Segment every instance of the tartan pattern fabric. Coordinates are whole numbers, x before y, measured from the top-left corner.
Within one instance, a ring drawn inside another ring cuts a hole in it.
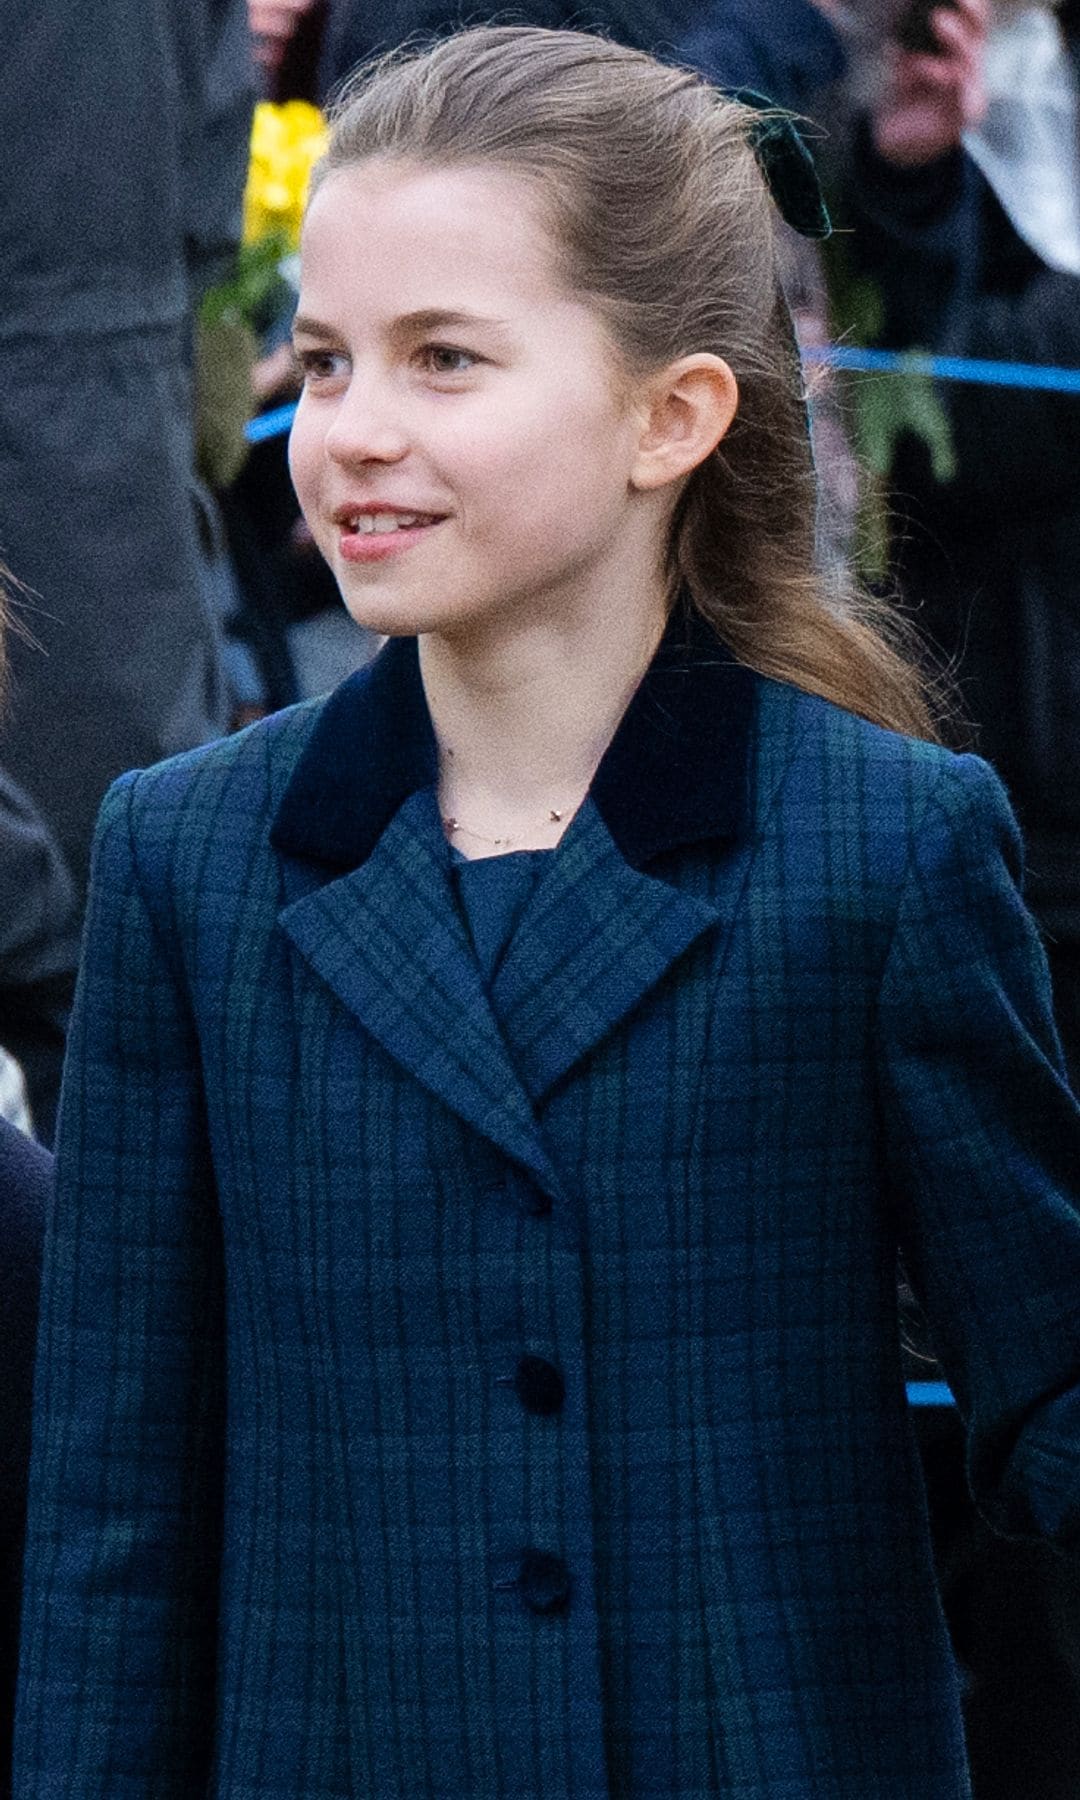
[[[586,802],[540,880],[488,995],[452,896],[433,794],[414,785],[355,867],[272,848],[267,826],[312,744],[323,708],[303,705],[227,742],[120,781],[104,805],[62,1112],[58,1195],[46,1247],[15,1782],[17,1800],[720,1800],[961,1800],[968,1795],[953,1671],[933,1579],[900,1367],[895,1272],[899,1242],[972,1430],[972,1470],[984,1505],[1002,1527],[1074,1538],[1080,1525],[1078,1112],[1063,1083],[1042,953],[1016,888],[1017,834],[998,782],[983,764],[885,733],[791,688],[754,679],[745,746],[750,776],[741,817],[633,867],[596,798]],[[523,1353],[557,1366],[566,1396],[554,1415],[529,1412],[512,1384]],[[355,691],[385,731],[401,723],[375,678]]]

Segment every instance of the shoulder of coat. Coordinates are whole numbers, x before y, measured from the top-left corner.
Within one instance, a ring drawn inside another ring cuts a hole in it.
[[[853,819],[871,812],[882,823],[892,812],[905,830],[927,799],[960,764],[971,760],[944,746],[888,729],[821,697],[771,679],[762,680],[756,730],[760,798],[767,803],[781,791],[804,797],[814,793],[830,811],[843,806]]]
[[[283,772],[285,782],[302,752],[325,700],[321,698],[302,701],[253,723],[235,733],[179,753],[137,772],[134,799],[135,814],[146,805],[188,808],[194,803],[200,809],[218,804],[239,784],[250,798],[252,788],[262,782],[269,798]]]
[[[323,701],[306,700],[259,721],[232,735],[195,748],[122,778],[135,854],[144,884],[150,892],[201,887],[217,870],[217,880],[250,872],[263,851],[269,852],[269,833],[278,801],[313,728]]]

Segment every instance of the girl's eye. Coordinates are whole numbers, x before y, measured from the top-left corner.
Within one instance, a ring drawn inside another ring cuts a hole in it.
[[[419,353],[420,360],[429,373],[439,376],[450,376],[466,374],[478,365],[483,359],[471,352],[448,345],[432,344],[423,347]]]
[[[345,359],[342,353],[326,349],[294,350],[294,358],[299,374],[306,383],[332,379],[340,374]]]

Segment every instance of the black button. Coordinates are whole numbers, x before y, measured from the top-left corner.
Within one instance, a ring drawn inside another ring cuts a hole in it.
[[[549,1552],[529,1548],[522,1553],[518,1579],[520,1598],[527,1609],[537,1614],[546,1615],[563,1611],[568,1607],[570,1596],[570,1573],[562,1558]]]
[[[560,1370],[545,1358],[525,1353],[520,1359],[513,1380],[514,1391],[522,1406],[530,1413],[545,1417],[551,1416],[559,1411],[565,1401],[565,1382]]]

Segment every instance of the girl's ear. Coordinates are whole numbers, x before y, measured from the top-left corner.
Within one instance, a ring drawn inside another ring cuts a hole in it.
[[[729,365],[716,355],[700,353],[674,362],[649,381],[641,400],[641,428],[637,450],[630,472],[630,486],[640,491],[653,491],[690,474],[718,445],[732,425],[740,398],[736,379]]]

